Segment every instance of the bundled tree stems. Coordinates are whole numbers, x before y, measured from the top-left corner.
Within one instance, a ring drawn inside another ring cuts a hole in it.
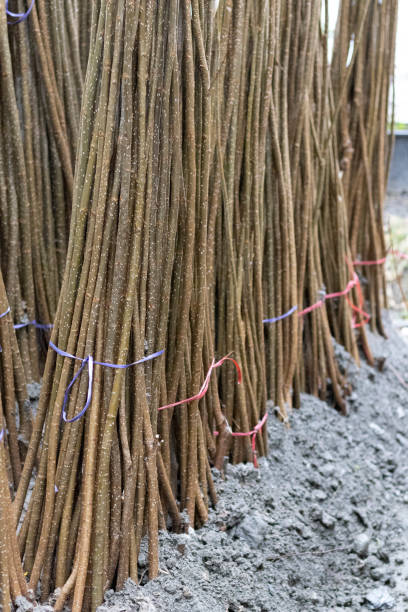
[[[338,152],[348,212],[350,248],[354,259],[379,260],[386,254],[386,247],[383,229],[383,209],[393,136],[388,134],[390,85],[393,75],[398,2],[393,0],[380,3],[370,2],[354,4],[343,0],[337,26],[332,65],[335,101],[341,108],[338,119]],[[367,283],[366,293],[371,307],[371,328],[385,334],[381,318],[381,311],[385,298],[385,281],[382,266],[370,266],[363,270]],[[348,64],[349,55],[358,44],[352,63]],[[341,88],[342,81],[346,85]]]
[[[267,453],[266,398],[272,399],[281,420],[288,424],[292,407],[299,407],[302,390],[329,399],[345,414],[349,387],[335,359],[333,340],[343,345],[358,363],[361,348],[367,360],[373,360],[363,328],[370,310],[372,326],[382,332],[381,310],[384,281],[381,266],[355,270],[355,259],[378,259],[385,254],[382,213],[390,149],[387,134],[387,109],[395,40],[396,0],[354,2],[342,0],[332,59],[328,58],[327,2],[322,20],[320,0],[208,1],[200,0],[96,0],[92,3],[37,0],[30,14],[18,25],[7,24],[4,7],[0,5],[0,271],[0,330],[0,429],[0,582],[2,605],[7,608],[19,593],[45,600],[58,588],[54,609],[96,610],[107,588],[120,589],[129,576],[137,582],[140,547],[148,547],[149,579],[159,573],[159,530],[181,531],[204,524],[216,496],[211,468],[223,469],[224,461],[254,461]],[[35,419],[29,408],[26,384],[43,378]],[[12,9],[24,13],[27,3],[17,0]],[[53,323],[51,335],[38,326]]]
[[[1,267],[11,306],[13,319],[16,324],[32,322],[49,325],[54,319],[65,266],[73,184],[73,171],[78,134],[83,78],[80,56],[79,29],[75,19],[75,8],[72,2],[36,0],[28,19],[14,27],[9,24],[2,5],[0,18],[1,90],[2,136],[0,142],[0,205]],[[27,380],[38,382],[42,373],[44,349],[40,350],[38,334],[44,344],[47,334],[39,332],[33,324],[19,329],[17,334]],[[24,12],[26,1],[19,0],[12,9]]]
[[[23,366],[17,342],[10,315],[10,310],[1,273],[0,274],[0,316],[0,345],[1,349],[0,388],[0,604],[3,609],[10,609],[11,603],[18,595],[26,595],[28,591],[17,541],[14,517],[12,506],[12,496],[19,483],[23,461],[31,432],[31,417],[28,400]]]

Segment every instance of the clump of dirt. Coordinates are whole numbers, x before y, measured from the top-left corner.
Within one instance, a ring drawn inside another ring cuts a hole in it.
[[[187,534],[161,533],[160,573],[158,578],[139,587],[129,580],[121,593],[108,592],[100,612],[125,610],[195,612],[255,611],[320,612],[347,610],[391,609],[400,612],[408,610],[408,379],[408,344],[390,327],[388,340],[368,333],[371,346],[382,371],[363,363],[359,369],[340,345],[336,347],[337,356],[354,390],[348,400],[349,415],[343,418],[330,406],[314,397],[303,395],[301,410],[292,412],[289,429],[273,418],[269,419],[270,455],[260,461],[259,470],[251,464],[228,466],[225,476],[214,472],[220,501],[211,511],[208,523],[198,532],[190,528]],[[146,577],[147,554],[144,547],[139,564],[143,584]]]

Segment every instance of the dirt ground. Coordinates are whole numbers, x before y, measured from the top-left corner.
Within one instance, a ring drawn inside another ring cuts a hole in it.
[[[341,347],[336,346],[336,352],[353,390],[348,402],[349,415],[343,418],[330,405],[304,394],[302,409],[291,414],[290,428],[286,428],[270,415],[269,424],[270,455],[260,460],[259,470],[250,465],[228,466],[225,478],[215,472],[219,502],[210,512],[209,523],[199,530],[180,535],[161,533],[160,576],[139,588],[129,580],[121,593],[108,592],[100,612],[136,611],[219,612],[248,610],[289,612],[391,609],[400,612],[408,611],[408,345],[385,313],[389,340],[368,333],[373,353],[380,363],[385,359],[382,372],[362,362],[359,369]],[[140,571],[143,576],[146,564],[146,550],[140,557]]]

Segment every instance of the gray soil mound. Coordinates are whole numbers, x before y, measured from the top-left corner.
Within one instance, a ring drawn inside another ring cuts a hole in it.
[[[305,394],[301,410],[292,413],[288,429],[273,418],[269,419],[270,455],[261,461],[258,471],[251,465],[228,466],[225,476],[214,474],[220,499],[216,508],[211,510],[208,523],[201,529],[180,535],[161,533],[160,576],[141,587],[129,581],[121,593],[108,592],[101,611],[237,612],[241,610],[290,612],[388,609],[408,611],[408,345],[390,328],[388,340],[369,334],[370,346],[383,368],[381,372],[363,362],[359,370],[340,346],[335,349],[354,391],[349,398],[349,416],[343,418],[328,404]],[[146,549],[139,558],[142,583],[146,578]]]

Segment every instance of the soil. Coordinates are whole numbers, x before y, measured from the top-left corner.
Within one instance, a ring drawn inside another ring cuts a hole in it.
[[[208,523],[197,532],[190,527],[187,534],[162,533],[160,537],[160,573],[158,578],[140,587],[128,580],[122,593],[108,591],[99,612],[139,611],[210,612],[242,611],[329,612],[348,610],[390,609],[401,612],[408,610],[408,345],[392,325],[389,315],[385,312],[388,340],[367,332],[377,367],[371,367],[362,359],[360,369],[339,345],[335,352],[353,390],[348,400],[348,416],[343,417],[329,405],[312,396],[303,395],[301,409],[291,413],[289,428],[273,417],[273,406],[269,404],[269,457],[260,459],[258,470],[252,464],[228,466],[224,475],[214,471],[219,498],[216,508],[211,509]],[[147,554],[144,547],[140,556],[141,585],[146,581]]]

